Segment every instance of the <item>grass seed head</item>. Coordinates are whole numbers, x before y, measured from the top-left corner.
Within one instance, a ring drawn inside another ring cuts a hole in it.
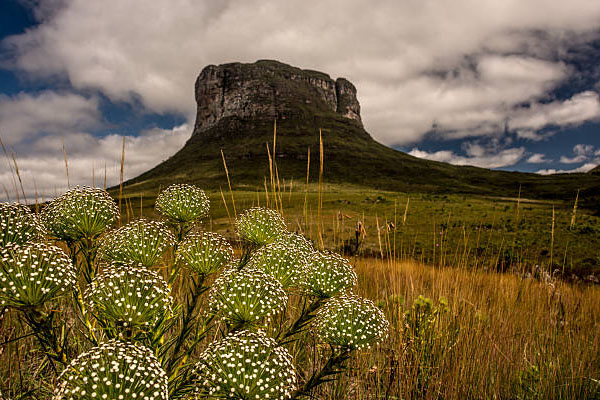
[[[41,212],[41,220],[49,232],[56,237],[63,240],[78,240],[82,238],[94,238],[102,233],[114,222],[119,218],[119,211],[115,202],[106,191],[96,188],[78,186],[51,201]]]
[[[250,266],[262,271],[278,280],[282,285],[286,289],[290,287],[298,287],[302,285],[308,272],[309,259],[313,255],[301,248],[296,247],[293,242],[284,239],[280,239],[275,242],[269,244],[258,249],[252,256],[249,262]]]
[[[100,242],[98,253],[99,259],[103,261],[125,265],[132,264],[140,264],[146,267],[150,267],[158,263],[158,262],[167,249],[175,244],[175,238],[164,222],[150,221],[142,218],[132,222],[105,235]]]
[[[314,253],[313,257],[308,268],[308,273],[304,282],[305,293],[322,298],[327,298],[332,297],[356,285],[357,283],[357,276],[348,260],[338,254],[327,251],[319,251]]]
[[[101,344],[78,356],[62,373],[59,377],[59,384],[54,395],[54,400],[66,400],[121,399],[128,400],[132,399],[141,400],[168,400],[168,380],[165,372],[151,350],[142,346],[113,340]]]
[[[4,246],[9,243],[24,244],[22,243],[37,241],[42,239],[45,233],[44,228],[34,213],[25,205],[18,203],[10,203],[4,202],[0,204],[0,246]]]
[[[208,303],[210,312],[220,314],[223,320],[237,327],[248,327],[267,319],[281,311],[287,303],[288,298],[281,284],[274,278],[257,269],[249,267],[237,270],[235,266],[228,266],[215,281],[209,293]]]
[[[209,200],[204,191],[193,185],[185,184],[175,184],[170,186],[159,194],[156,200],[155,209],[158,213],[164,216],[174,223],[187,223],[195,221],[208,215],[210,204]]]
[[[191,270],[200,275],[205,276],[217,272],[233,259],[233,248],[226,239],[222,236],[212,232],[190,233],[179,246],[176,255],[176,262],[185,264]]]
[[[236,227],[236,231],[241,238],[255,245],[260,246],[275,241],[286,232],[286,228],[285,223],[279,213],[273,210],[259,207],[255,207],[247,210],[239,216],[235,223]]]
[[[172,301],[169,288],[167,282],[155,272],[150,270],[143,266],[128,265],[130,266],[112,265],[107,268],[91,282],[84,294],[84,301],[95,316],[109,326],[119,328],[140,328],[146,330],[151,328],[170,314]]]
[[[351,294],[346,294],[339,297],[332,298],[318,311],[315,323],[315,329],[320,338],[326,343],[347,349],[356,350],[367,348],[385,338],[389,328],[389,323],[380,309],[370,300]]]
[[[219,341],[213,343],[201,354],[200,359],[195,366],[194,372],[198,384],[196,392],[198,396],[207,395],[211,398],[250,399],[289,399],[296,387],[297,382],[295,370],[290,353],[262,332],[241,331],[230,335]]]
[[[0,248],[0,306],[38,306],[56,297],[69,291],[76,283],[76,272],[69,257],[60,248],[43,243],[30,243],[21,245],[12,243]]]

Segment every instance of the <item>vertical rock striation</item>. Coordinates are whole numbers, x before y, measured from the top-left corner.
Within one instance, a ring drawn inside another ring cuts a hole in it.
[[[306,119],[320,113],[335,113],[355,122],[361,127],[360,106],[356,96],[356,89],[353,84],[344,78],[332,79],[325,73],[300,69],[275,61],[262,60],[252,64],[233,63],[216,66],[210,65],[204,68],[196,80],[195,91],[197,106],[197,116],[193,135],[199,135],[217,125],[220,121],[228,119],[248,120],[265,119]]]

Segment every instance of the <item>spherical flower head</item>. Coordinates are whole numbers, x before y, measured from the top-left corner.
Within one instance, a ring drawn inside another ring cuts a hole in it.
[[[119,218],[119,211],[115,202],[106,191],[96,188],[78,186],[53,200],[41,211],[41,220],[51,234],[62,240],[77,240],[83,238],[94,238],[103,232]]]
[[[172,300],[167,282],[155,272],[145,267],[132,265],[127,266],[113,265],[107,268],[91,282],[84,294],[84,301],[95,317],[110,327],[123,328],[140,328],[144,330],[150,329],[170,315]]]
[[[315,250],[312,243],[304,236],[300,234],[294,233],[287,233],[280,237],[278,241],[287,243],[299,250],[312,257]]]
[[[25,205],[18,203],[5,203],[0,203],[0,246],[4,246],[10,243],[22,244],[27,242],[41,240],[45,232],[43,227],[34,213]]]
[[[115,340],[110,340],[81,354],[66,367],[58,379],[59,383],[54,394],[54,400],[82,400],[105,399],[168,400],[168,380],[165,372],[151,350],[142,346]]]
[[[262,332],[241,331],[230,335],[217,342],[213,342],[201,355],[194,370],[198,385],[196,392],[199,396],[208,396],[212,398],[249,399],[289,399],[296,387],[297,382],[295,370],[290,353]]]
[[[210,204],[209,200],[204,191],[193,185],[185,184],[175,184],[170,186],[159,194],[156,200],[155,209],[158,213],[164,216],[174,223],[186,223],[195,221],[208,215]]]
[[[323,298],[327,298],[332,297],[356,285],[357,283],[357,276],[348,260],[338,254],[327,251],[319,251],[314,254],[312,259],[309,264],[308,273],[304,282],[304,287],[307,294]]]
[[[215,281],[209,293],[208,303],[210,312],[219,314],[223,320],[236,327],[246,327],[256,325],[281,311],[287,303],[288,298],[281,284],[274,278],[256,269],[247,267],[239,270],[234,266],[228,266]]]
[[[308,272],[309,258],[312,253],[308,253],[297,247],[292,243],[285,240],[277,240],[276,242],[263,246],[254,253],[250,259],[248,265],[256,269],[260,270],[273,277],[282,284],[283,288],[298,287],[302,285]]]
[[[236,231],[241,238],[255,245],[260,246],[274,241],[286,232],[286,226],[281,216],[274,210],[259,207],[255,207],[247,210],[239,216],[236,222]]]
[[[175,238],[164,222],[150,221],[142,218],[132,222],[107,234],[101,240],[98,252],[98,257],[102,260],[111,263],[116,263],[125,265],[132,264],[140,264],[146,267],[150,267],[156,264],[167,250],[167,249],[175,244]]]
[[[30,243],[22,245],[11,243],[0,248],[0,306],[38,306],[58,296],[70,291],[76,283],[76,271],[71,262],[70,258],[58,247],[42,243]]]
[[[202,232],[200,233],[194,233],[190,234],[180,243],[176,253],[176,262],[183,263],[186,267],[200,275],[205,276],[214,273],[218,271],[233,259],[233,248],[226,239],[222,236],[212,232]]]
[[[389,328],[389,323],[380,309],[370,300],[351,294],[346,294],[331,299],[318,311],[315,323],[315,329],[319,337],[328,344],[351,350],[357,350],[369,347],[385,338]]]

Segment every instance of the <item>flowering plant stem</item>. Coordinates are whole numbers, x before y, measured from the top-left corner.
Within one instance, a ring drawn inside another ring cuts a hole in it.
[[[171,376],[173,369],[182,356],[180,353],[183,346],[186,340],[192,331],[195,311],[199,303],[200,296],[210,287],[203,285],[206,276],[202,275],[197,280],[192,277],[192,287],[190,292],[187,297],[186,305],[182,313],[181,324],[181,329],[178,336],[172,344],[174,346],[170,357],[165,367],[168,376]]]
[[[319,371],[315,371],[307,382],[293,393],[291,400],[297,399],[303,396],[310,396],[310,392],[316,387],[324,383],[334,380],[334,376],[345,371],[346,367],[345,363],[351,355],[351,350],[346,348],[338,350],[331,346],[331,353],[326,363]]]
[[[290,338],[298,333],[302,332],[315,316],[315,312],[323,303],[325,299],[318,298],[307,307],[306,305],[306,301],[304,302],[302,312],[298,318],[285,333],[280,334],[277,338],[281,345],[285,344],[293,340],[288,338]]]
[[[69,361],[66,346],[66,335],[64,329],[64,324],[61,328],[61,334],[58,336],[53,323],[57,311],[53,310],[48,313],[44,311],[38,306],[20,307],[20,309],[23,313],[26,322],[33,331],[42,349],[48,358],[55,372],[57,371],[54,362],[58,362],[66,366]]]

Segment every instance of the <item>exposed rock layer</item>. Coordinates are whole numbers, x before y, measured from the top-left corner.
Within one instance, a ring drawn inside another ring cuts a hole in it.
[[[233,63],[216,66],[210,65],[204,68],[196,80],[195,89],[197,105],[197,114],[194,135],[204,132],[218,124],[221,120],[231,117],[245,120],[252,119],[267,119],[310,118],[317,113],[335,113],[357,122],[361,127],[360,106],[356,96],[356,89],[353,84],[344,78],[332,79],[324,73],[296,68],[276,61],[263,60],[252,64]]]

